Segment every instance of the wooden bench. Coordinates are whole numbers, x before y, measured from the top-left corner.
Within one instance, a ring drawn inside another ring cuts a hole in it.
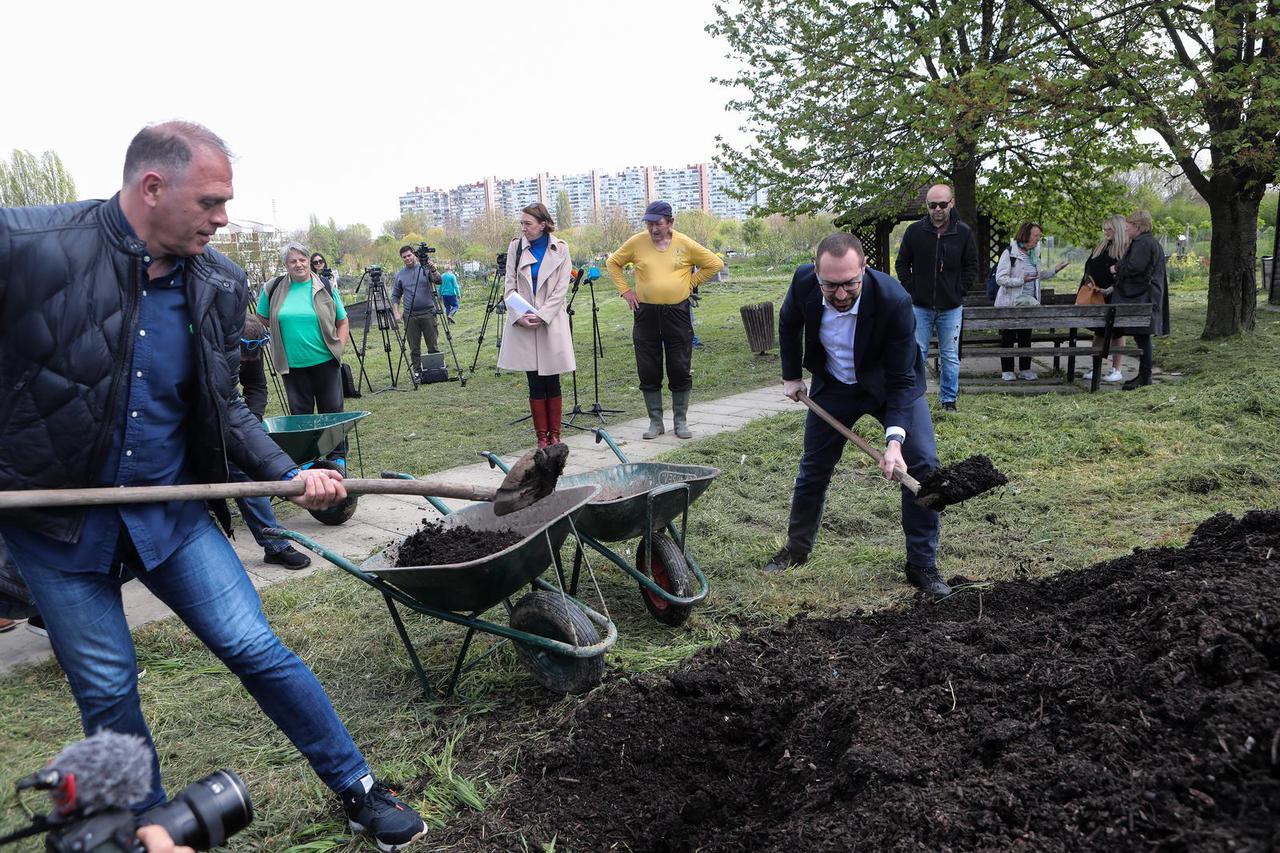
[[[1100,384],[1102,361],[1113,355],[1140,355],[1136,346],[1116,347],[1112,345],[1115,329],[1150,331],[1152,318],[1151,303],[1135,304],[1103,305],[1047,304],[1029,307],[996,307],[964,305],[963,312],[960,354],[962,361],[966,354],[1001,357],[1053,357],[1057,368],[1059,359],[1067,358],[1067,382],[1074,382],[1075,358],[1091,358],[1093,371],[1090,390],[1095,393]],[[1003,347],[998,336],[969,334],[973,332],[997,332],[1029,329],[1033,331],[1032,341],[1053,342],[1053,348]],[[1094,328],[1102,329],[1102,344],[1094,347],[1092,340]],[[1034,334],[1036,330],[1047,330],[1047,334]]]

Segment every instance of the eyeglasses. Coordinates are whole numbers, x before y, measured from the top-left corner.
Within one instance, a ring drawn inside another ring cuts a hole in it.
[[[819,279],[819,285],[824,293],[833,294],[840,289],[844,289],[847,293],[851,295],[857,292],[863,282],[863,276],[843,282],[826,282]]]
[[[240,341],[243,349],[248,352],[252,352],[258,349],[259,347],[264,346],[270,342],[270,336],[267,335],[260,339],[251,339],[241,338]]]
[[[927,207],[932,210],[939,210],[944,209],[950,205],[951,200],[938,202],[932,201],[927,201]]]
[[[325,261],[318,258],[311,261],[312,266],[319,265],[323,266]]]

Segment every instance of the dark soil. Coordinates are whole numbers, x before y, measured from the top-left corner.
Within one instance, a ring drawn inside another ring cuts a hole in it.
[[[976,455],[956,463],[945,466],[933,472],[921,481],[921,487],[917,500],[920,504],[936,511],[940,511],[951,505],[961,502],[1008,483],[1007,477],[994,466],[989,458],[984,455]]]
[[[395,565],[399,567],[431,566],[462,563],[480,559],[503,550],[523,539],[523,535],[511,530],[477,530],[464,526],[456,526],[445,529],[440,523],[424,520],[423,526],[405,539],[399,548]]]
[[[1155,549],[1049,579],[970,587],[933,606],[838,619],[797,619],[784,626],[749,631],[736,640],[704,651],[674,673],[614,681],[571,708],[540,751],[522,751],[514,781],[488,809],[437,837],[469,850],[537,849],[554,838],[556,851],[851,851],[1066,850],[1261,851],[1280,847],[1280,513],[1254,511],[1238,521],[1225,513],[1203,522],[1185,549]]]

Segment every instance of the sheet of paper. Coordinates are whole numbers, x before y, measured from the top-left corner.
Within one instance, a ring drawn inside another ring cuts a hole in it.
[[[506,298],[506,303],[509,310],[517,317],[521,316],[526,313],[535,311],[534,307],[527,302],[517,291],[512,291]]]

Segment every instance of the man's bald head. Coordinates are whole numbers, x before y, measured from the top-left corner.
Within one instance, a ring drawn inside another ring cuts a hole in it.
[[[207,128],[197,123],[181,121],[170,121],[145,127],[132,140],[127,150],[123,173],[123,182],[126,187],[135,182],[148,171],[155,171],[174,183],[182,182],[190,166],[197,148],[219,153],[229,162],[231,158],[231,152],[223,140]]]

